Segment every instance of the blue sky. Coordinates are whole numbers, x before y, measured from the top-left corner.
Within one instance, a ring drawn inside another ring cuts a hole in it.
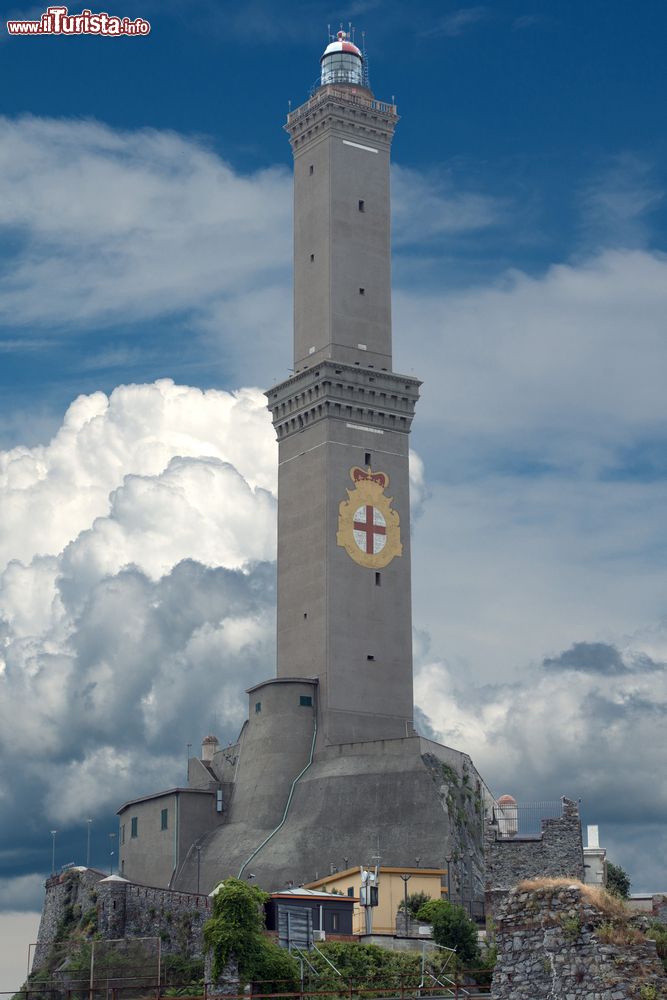
[[[400,5],[359,0],[338,11],[319,3],[162,3],[126,3],[109,11],[151,21],[147,39],[0,38],[3,105],[0,126],[0,598],[5,772],[0,805],[13,820],[0,848],[0,878],[6,910],[35,911],[50,862],[50,828],[58,828],[59,861],[82,860],[86,815],[94,815],[93,860],[104,865],[114,809],[126,798],[178,781],[186,742],[196,744],[211,726],[231,740],[244,711],[238,690],[272,673],[275,446],[259,390],[286,376],[291,360],[291,152],[282,126],[288,106],[302,103],[315,80],[328,26],[351,20],[366,34],[372,88],[380,99],[395,97],[401,117],[393,149],[394,327],[396,367],[426,379],[414,429],[414,598],[416,699],[439,738],[470,753],[495,790],[533,801],[581,795],[585,820],[600,823],[602,840],[641,889],[667,889],[664,842],[667,591],[665,576],[667,231],[664,44],[667,10],[662,2],[522,2]],[[40,10],[6,7],[2,19]],[[159,610],[183,606],[177,622]]]

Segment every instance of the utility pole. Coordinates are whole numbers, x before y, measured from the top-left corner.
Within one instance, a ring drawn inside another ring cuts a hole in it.
[[[409,926],[408,903],[408,895],[407,886],[411,876],[410,874],[403,874],[400,876],[404,883],[404,920],[405,936],[409,937]]]
[[[112,832],[109,835],[109,845],[110,849],[109,858],[109,874],[112,875],[113,873],[113,862],[114,852],[113,847],[116,834]]]

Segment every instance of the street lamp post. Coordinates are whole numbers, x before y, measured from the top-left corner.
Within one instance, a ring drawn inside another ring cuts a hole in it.
[[[408,899],[407,884],[411,877],[411,874],[402,874],[401,877],[404,883],[404,918],[405,936],[408,938],[409,934]]]
[[[57,830],[51,830],[52,844],[52,858],[51,875],[55,875],[55,850],[56,836]]]
[[[90,866],[91,835],[92,818],[87,818],[87,844],[86,863],[86,867],[89,868]]]
[[[109,835],[109,846],[110,850],[109,857],[109,874],[112,875],[113,873],[113,864],[114,852],[113,847],[116,834],[112,832]]]

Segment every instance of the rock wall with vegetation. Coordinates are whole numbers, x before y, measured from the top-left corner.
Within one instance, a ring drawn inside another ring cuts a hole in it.
[[[633,916],[622,901],[597,888],[557,879],[541,879],[520,884],[506,898],[497,915],[496,936],[498,956],[493,978],[492,997],[496,1000],[664,1000],[667,996],[667,979],[654,942],[645,934],[645,923]]]

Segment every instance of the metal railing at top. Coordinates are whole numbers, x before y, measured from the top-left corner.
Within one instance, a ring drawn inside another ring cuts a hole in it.
[[[397,113],[395,104],[383,102],[372,98],[368,98],[337,88],[333,85],[325,85],[324,89],[318,81],[313,87],[309,95],[309,99],[306,104],[288,113],[287,122],[290,127],[304,116],[311,113],[321,101],[333,97],[341,100],[349,104],[353,104],[363,108],[381,113],[394,115]],[[319,89],[323,90],[322,94],[318,96]]]
[[[563,814],[563,805],[561,801],[548,801],[546,802],[512,803],[495,803],[493,807],[493,820],[497,825],[499,838],[503,839],[528,838],[538,838],[543,831],[543,824],[546,820],[560,818]]]

